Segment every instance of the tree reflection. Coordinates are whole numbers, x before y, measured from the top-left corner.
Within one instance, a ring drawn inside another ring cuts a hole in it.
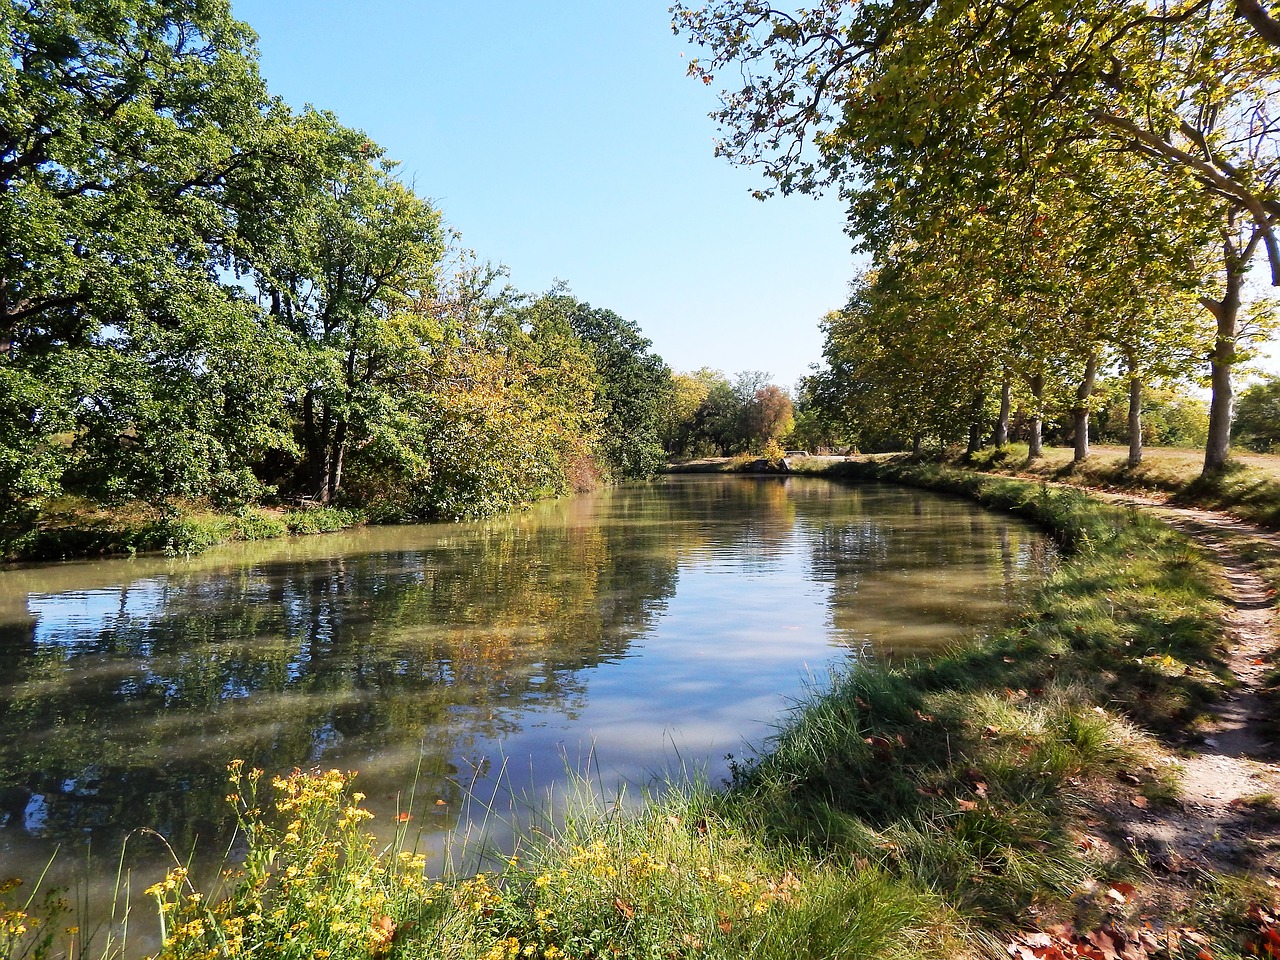
[[[377,529],[310,545],[280,544],[198,563],[143,561],[0,573],[0,828],[54,842],[88,836],[104,851],[137,826],[155,827],[180,850],[226,837],[225,766],[234,757],[274,772],[312,764],[361,770],[375,806],[396,807],[395,792],[417,778],[417,817],[430,829],[446,826],[463,808],[463,786],[482,774],[491,749],[551,717],[575,717],[588,707],[588,680],[594,668],[630,657],[674,596],[681,571],[719,564],[755,578],[772,576],[786,550],[803,541],[812,580],[829,586],[836,633],[854,640],[872,632],[892,643],[956,618],[981,584],[1016,582],[1036,561],[1041,537],[930,495],[843,488],[818,480],[718,477],[622,488],[551,504],[502,523]]]

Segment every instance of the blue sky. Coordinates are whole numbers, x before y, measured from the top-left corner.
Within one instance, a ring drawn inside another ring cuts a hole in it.
[[[748,191],[762,185],[760,175],[713,157],[715,92],[684,75],[695,49],[671,34],[665,0],[437,2],[322,0],[233,0],[235,14],[259,32],[262,70],[272,92],[298,108],[307,103],[329,110],[385,147],[420,194],[433,200],[479,256],[507,264],[516,287],[536,293],[563,279],[578,297],[636,322],[674,369],[765,370],[788,386],[821,356],[820,316],[841,305],[857,267],[835,198],[753,200]]]

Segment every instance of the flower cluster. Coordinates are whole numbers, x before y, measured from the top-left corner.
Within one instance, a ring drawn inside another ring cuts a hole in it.
[[[425,878],[426,857],[412,851],[381,852],[362,825],[374,815],[359,805],[365,796],[350,789],[353,775],[334,770],[291,773],[270,779],[273,800],[261,804],[257,793],[264,773],[235,760],[228,768],[232,787],[227,799],[234,807],[249,850],[241,866],[223,875],[225,889],[207,899],[194,889],[185,869],[178,867],[146,891],[158,901],[163,927],[162,960],[200,960],[261,956],[291,960],[365,960],[389,955],[404,927],[404,915],[425,910],[446,888]]]
[[[735,949],[759,936],[759,924],[774,908],[793,902],[801,889],[800,881],[790,873],[775,878],[751,868],[751,860],[731,844],[711,843],[679,822],[660,824],[651,834],[629,832],[606,840],[593,838],[544,851],[541,862],[523,866],[514,857],[501,883],[482,875],[459,886],[455,903],[471,917],[487,960],[564,960],[571,957],[688,955],[702,952],[718,941],[721,949]]]
[[[15,904],[10,903],[10,896],[22,887],[23,881],[17,877],[0,881],[0,957],[44,960],[54,954],[54,945],[60,935],[66,939],[69,949],[74,949],[79,928],[71,927],[59,930],[59,918],[69,912],[70,906],[57,890],[46,891],[40,904],[34,904],[35,894]]]

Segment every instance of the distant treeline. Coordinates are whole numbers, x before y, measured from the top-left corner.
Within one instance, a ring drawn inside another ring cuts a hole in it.
[[[503,272],[459,248],[437,209],[398,177],[382,148],[326,111],[293,109],[269,93],[258,71],[255,37],[222,0],[0,4],[7,53],[0,70],[0,525],[28,525],[49,500],[71,492],[101,502],[200,500],[227,507],[262,500],[344,502],[382,519],[467,518],[608,478],[650,476],[664,461],[661,437],[674,387],[670,371],[633,322],[579,301],[561,287],[534,297],[506,286]]]

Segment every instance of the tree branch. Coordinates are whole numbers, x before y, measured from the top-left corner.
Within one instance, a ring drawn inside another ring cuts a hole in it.
[[[1234,7],[1237,17],[1249,23],[1263,40],[1274,46],[1280,46],[1280,21],[1271,16],[1258,0],[1234,0]]]
[[[1258,228],[1263,231],[1271,270],[1273,286],[1280,286],[1280,246],[1274,236],[1274,224],[1267,208],[1275,203],[1257,196],[1236,179],[1232,178],[1212,164],[1171,144],[1165,139],[1130,120],[1102,110],[1089,110],[1089,116],[1098,123],[1126,133],[1139,143],[1161,157],[1187,166],[1201,180],[1238,201],[1243,208],[1248,211]]]

